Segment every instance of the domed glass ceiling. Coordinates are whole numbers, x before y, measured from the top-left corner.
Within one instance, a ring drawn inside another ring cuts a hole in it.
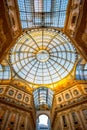
[[[11,55],[10,58],[12,66],[16,74],[23,79],[24,79],[30,83],[35,84],[40,84],[38,85],[45,84],[51,84],[59,81],[65,77],[70,73],[73,68],[76,58],[76,53],[75,49],[71,43],[68,37],[63,34],[59,31],[53,29],[41,28],[39,29],[35,29],[24,32],[24,34],[19,37],[15,45],[11,51]]]

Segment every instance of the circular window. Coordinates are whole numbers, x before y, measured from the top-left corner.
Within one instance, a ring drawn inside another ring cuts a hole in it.
[[[58,101],[61,102],[62,101],[61,97],[58,97]]]
[[[70,95],[68,93],[65,95],[66,99],[69,99],[70,97]]]
[[[20,95],[19,93],[17,96],[18,99],[21,99],[22,97],[21,93]]]
[[[24,32],[24,34],[19,37],[15,45],[11,51],[10,60],[13,68],[16,73],[20,78],[24,79],[29,82],[33,84],[51,84],[59,81],[68,75],[73,68],[76,58],[76,51],[72,44],[71,43],[68,37],[64,34],[56,30],[51,29],[47,29],[43,28],[44,29],[35,29],[28,31]]]
[[[25,97],[25,101],[28,102],[29,101],[29,97]]]
[[[0,93],[4,92],[3,91],[3,88],[0,88]]]
[[[85,92],[87,92],[87,88],[83,88],[85,89]]]
[[[73,92],[76,96],[77,95],[79,94],[78,90],[74,90]]]
[[[9,94],[11,97],[14,93],[14,91],[13,90],[9,90]]]

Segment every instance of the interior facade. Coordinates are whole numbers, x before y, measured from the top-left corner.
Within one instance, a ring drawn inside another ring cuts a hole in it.
[[[87,130],[87,12],[87,0],[0,0],[0,130]]]

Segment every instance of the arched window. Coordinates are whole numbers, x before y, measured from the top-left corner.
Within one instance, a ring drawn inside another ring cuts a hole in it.
[[[49,130],[50,130],[50,120],[48,116],[44,114],[43,114],[38,117],[36,122],[37,130],[41,129],[42,130],[46,130],[44,129]]]
[[[75,112],[70,113],[72,114],[73,123],[76,124],[78,124],[78,120]]]
[[[62,116],[63,124],[64,127],[67,127],[66,117],[64,116]]]
[[[75,14],[72,18],[72,24],[75,24],[77,16]]]

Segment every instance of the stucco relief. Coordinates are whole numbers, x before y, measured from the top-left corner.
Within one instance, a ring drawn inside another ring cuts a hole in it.
[[[87,17],[86,19],[86,26],[84,32],[82,36],[82,40],[86,43],[87,46]]]
[[[17,9],[16,11],[14,0],[12,1],[10,0],[6,3],[8,4],[9,16],[11,26],[12,34],[13,38],[17,37],[19,34],[20,33],[19,28],[17,16]]]
[[[0,19],[0,52],[2,49],[3,45],[6,41],[6,36],[4,32],[3,25],[3,21],[4,20]]]

